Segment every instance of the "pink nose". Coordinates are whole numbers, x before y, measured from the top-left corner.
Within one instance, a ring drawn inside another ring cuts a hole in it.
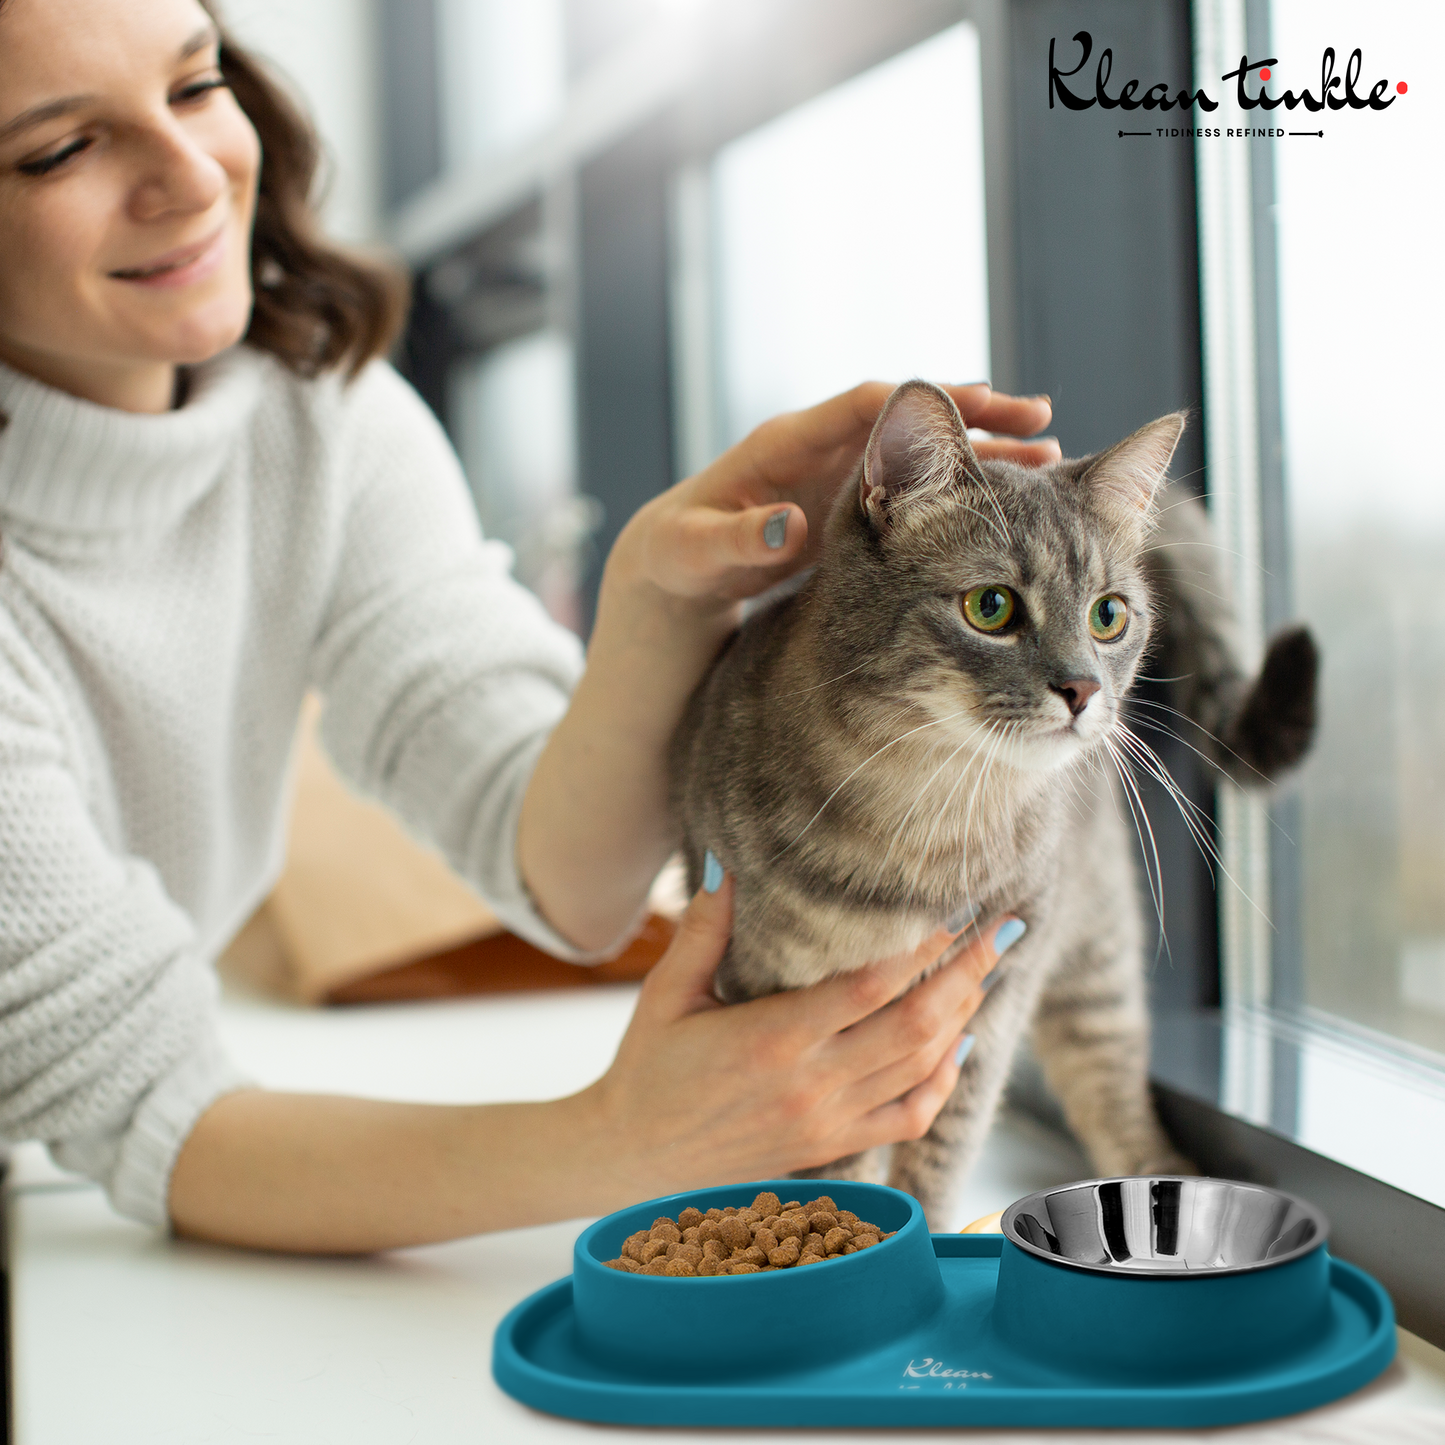
[[[1098,680],[1091,678],[1077,678],[1050,685],[1054,691],[1063,697],[1072,715],[1076,718],[1083,712],[1091,697],[1100,690],[1101,685]]]

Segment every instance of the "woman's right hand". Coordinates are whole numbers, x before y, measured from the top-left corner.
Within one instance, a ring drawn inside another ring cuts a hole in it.
[[[695,896],[672,945],[645,981],[634,1016],[608,1074],[573,1100],[594,1116],[598,1180],[609,1206],[695,1187],[781,1175],[924,1134],[958,1082],[962,1038],[984,995],[980,985],[996,964],[993,925],[976,933],[955,959],[915,987],[959,935],[940,930],[913,951],[809,987],[727,1007],[711,995],[712,976],[725,951],[730,929],[734,882],[728,876],[716,893]]]

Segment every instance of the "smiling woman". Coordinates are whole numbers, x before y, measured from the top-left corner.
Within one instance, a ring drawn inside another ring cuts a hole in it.
[[[217,1039],[212,960],[275,882],[283,856],[293,736],[308,687],[323,695],[322,739],[344,778],[395,811],[522,936],[561,957],[594,962],[623,946],[676,839],[667,804],[665,749],[688,697],[740,617],[740,603],[816,560],[819,522],[850,470],[889,389],[876,382],[772,422],[638,511],[610,554],[588,655],[510,575],[508,549],[483,540],[453,451],[421,399],[380,359],[400,307],[396,283],[320,241],[307,200],[317,151],[303,119],[195,0],[0,0],[0,412],[0,886],[0,1138],[44,1140],[61,1164],[102,1182],[122,1213],[228,1243],[315,1250],[373,1249],[588,1213],[707,1182],[773,1175],[922,1130],[958,1079],[957,1040],[995,953],[982,940],[890,1007],[938,958],[948,934],[803,995],[722,1010],[709,987],[729,931],[731,888],[714,876],[649,981],[617,1060],[604,1078],[569,1100],[446,1108],[267,1093],[238,1075]],[[1028,436],[1048,422],[1047,404],[996,396],[983,384],[950,392],[971,423]],[[994,452],[1047,461],[1056,447],[994,439]]]
[[[131,410],[165,411],[176,395],[176,365],[203,361],[242,337],[305,376],[345,362],[353,373],[390,344],[404,312],[405,287],[398,274],[342,252],[319,237],[309,200],[319,153],[307,121],[254,59],[229,40],[195,1],[121,8],[58,0],[44,8],[0,0],[9,37],[0,57],[0,255],[0,360],[90,400]],[[129,83],[123,95],[85,78],[124,55]],[[27,32],[60,23],[69,40],[63,53],[27,43]]]

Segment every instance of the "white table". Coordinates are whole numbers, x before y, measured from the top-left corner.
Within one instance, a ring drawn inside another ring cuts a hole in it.
[[[229,1445],[260,1440],[308,1445],[399,1445],[403,1442],[573,1441],[598,1437],[599,1428],[540,1416],[509,1400],[490,1381],[491,1334],[503,1314],[527,1293],[568,1272],[576,1222],[362,1260],[324,1260],[252,1255],[166,1239],[112,1215],[98,1189],[64,1177],[28,1146],[12,1167],[8,1197],[16,1445]],[[224,1008],[224,1029],[234,1053],[260,1080],[277,1087],[327,1089],[436,1101],[549,1097],[580,1087],[606,1067],[631,1008],[632,990],[615,989],[321,1013],[232,998]],[[1198,1436],[1210,1440],[1445,1442],[1445,1354],[1402,1334],[1402,1358],[1383,1380],[1351,1400],[1294,1421]],[[992,1211],[1025,1193],[1087,1172],[1072,1147],[1024,1119],[1004,1119],[963,1200],[967,1217]],[[719,1439],[719,1433],[605,1428],[607,1440]],[[978,1441],[1103,1439],[1103,1434],[987,1432],[969,1436]],[[798,1432],[737,1432],[736,1439],[798,1441],[826,1438]],[[1129,1441],[1194,1438],[1150,1433]]]

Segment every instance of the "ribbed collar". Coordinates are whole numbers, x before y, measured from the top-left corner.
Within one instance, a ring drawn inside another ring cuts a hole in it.
[[[250,421],[260,394],[264,357],[240,345],[192,371],[186,404],[168,414],[138,414],[97,405],[50,387],[0,364],[0,408],[10,420],[0,433],[0,531],[97,542],[131,532],[163,530],[214,484]]]

